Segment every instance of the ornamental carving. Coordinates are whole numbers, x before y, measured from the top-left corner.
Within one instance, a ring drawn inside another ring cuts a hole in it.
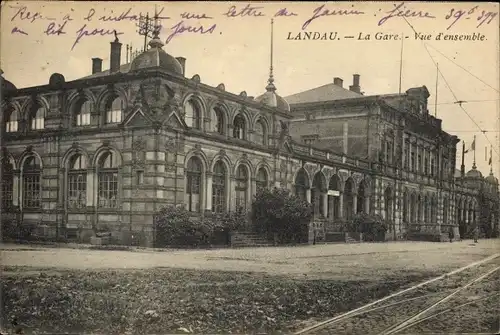
[[[133,141],[132,147],[135,152],[142,152],[146,150],[146,141],[141,137],[139,137]]]
[[[281,161],[280,166],[280,171],[284,173],[287,171],[287,165],[286,161]]]
[[[172,137],[168,137],[165,143],[165,148],[167,152],[173,152],[171,153],[177,152],[179,146],[178,141],[177,139]]]
[[[166,164],[166,170],[167,172],[171,172],[176,171],[176,166],[175,162],[170,162]]]

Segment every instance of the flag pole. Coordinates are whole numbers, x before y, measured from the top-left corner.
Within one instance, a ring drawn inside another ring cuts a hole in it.
[[[474,152],[473,161],[473,169],[477,168],[476,167],[476,149],[475,151],[476,147],[476,135],[474,135],[473,146],[473,148],[472,148]]]
[[[435,96],[435,116],[437,119],[437,112],[438,94],[438,87],[439,69],[439,65],[438,63],[436,64],[437,68],[436,79]]]
[[[400,59],[400,63],[399,80],[399,94],[401,94],[402,86],[402,78],[403,60],[403,51],[404,39],[404,35],[402,32],[401,37],[401,42]]]
[[[465,152],[465,141],[461,141],[463,142],[462,157],[461,172],[461,177],[464,178],[465,174],[465,166],[464,162]]]

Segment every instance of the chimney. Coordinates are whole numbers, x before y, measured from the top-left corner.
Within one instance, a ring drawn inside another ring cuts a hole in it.
[[[181,64],[182,68],[182,73],[185,77],[185,72],[186,58],[182,57],[176,57],[176,60]]]
[[[102,72],[102,61],[104,61],[100,58],[92,58],[92,74],[99,73],[97,72]]]
[[[118,72],[120,68],[121,62],[120,57],[121,59],[121,48],[122,44],[117,41],[116,41],[109,43],[111,44],[110,61],[110,73]]]
[[[340,87],[343,87],[343,80],[341,78],[337,77],[335,77],[334,80],[334,85],[336,85]]]
[[[352,84],[349,88],[349,90],[357,93],[361,93],[360,87],[359,82],[360,84],[360,75],[358,74],[354,74],[353,77],[353,86]]]

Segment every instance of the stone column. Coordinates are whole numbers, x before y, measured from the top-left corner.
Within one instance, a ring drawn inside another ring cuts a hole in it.
[[[334,211],[334,196],[331,196],[327,195],[328,211],[328,219],[329,217],[332,221],[334,219],[333,215]]]
[[[323,193],[322,195],[323,207],[323,213],[322,213],[325,218],[328,216],[328,197],[327,193]]]
[[[207,173],[206,178],[206,192],[205,209],[206,211],[211,212],[212,210],[212,174]]]
[[[306,201],[309,203],[311,203],[311,189],[307,189],[306,192]]]
[[[226,204],[229,209],[229,211],[234,211],[236,207],[236,194],[235,189],[236,181],[234,176],[231,176],[230,178],[229,189],[226,195]]]
[[[20,172],[19,170],[15,170],[13,173],[13,180],[12,199],[13,205],[14,207],[19,206],[20,202]]]
[[[86,206],[93,206],[97,204],[97,199],[93,196],[97,193],[93,190],[98,188],[95,186],[96,181],[95,174],[96,176],[95,169],[93,168],[87,170],[87,178],[86,182],[87,190],[86,195],[87,199],[86,200]]]
[[[352,213],[351,213],[353,217],[357,212],[357,192],[352,194]]]
[[[343,205],[344,207],[343,200],[343,192],[339,192],[339,218],[344,218],[343,211]]]

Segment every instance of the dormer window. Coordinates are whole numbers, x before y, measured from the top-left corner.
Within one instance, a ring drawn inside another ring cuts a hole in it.
[[[74,125],[79,126],[91,125],[90,124],[91,107],[91,103],[90,101],[85,99],[82,99],[75,104],[75,110]]]
[[[18,122],[19,116],[18,112],[14,109],[11,109],[11,110],[7,112],[5,119],[5,130],[7,133],[10,132],[17,132],[18,130]]]
[[[122,114],[125,106],[124,102],[122,98],[117,96],[114,96],[109,99],[108,100],[105,107],[105,122],[106,124],[110,124],[121,123],[122,121]]]
[[[37,106],[33,111],[31,115],[30,116],[30,129],[33,130],[39,130],[44,129],[45,125],[44,120],[45,120],[46,110],[44,107]]]

